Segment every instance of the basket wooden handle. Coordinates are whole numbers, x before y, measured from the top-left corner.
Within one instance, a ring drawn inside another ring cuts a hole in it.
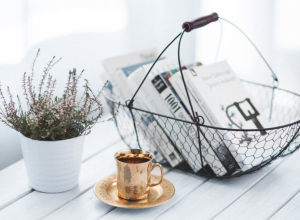
[[[218,18],[219,18],[217,13],[212,13],[211,15],[205,16],[195,20],[191,22],[185,22],[182,24],[182,28],[185,28],[185,32],[189,32],[193,30],[194,29],[202,27],[212,22],[214,22],[218,20]]]

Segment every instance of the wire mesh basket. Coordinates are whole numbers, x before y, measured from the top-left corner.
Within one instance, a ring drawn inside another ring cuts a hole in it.
[[[243,84],[260,105],[263,112],[269,114],[272,128],[254,129],[225,128],[210,126],[206,125],[202,117],[198,115],[192,110],[195,122],[186,121],[141,109],[134,107],[134,98],[143,84],[143,81],[133,97],[126,103],[121,104],[117,101],[106,95],[106,100],[109,106],[110,112],[115,115],[117,110],[118,112],[115,123],[119,133],[124,142],[131,148],[141,148],[149,150],[155,154],[168,155],[168,160],[164,160],[166,164],[169,164],[188,172],[196,173],[203,176],[221,178],[236,177],[255,172],[271,163],[276,159],[292,153],[299,148],[300,140],[299,134],[300,124],[299,112],[300,108],[300,95],[294,93],[283,89],[278,88],[278,80],[270,66],[266,63],[271,70],[274,81],[274,85],[270,86],[242,80]],[[179,68],[185,88],[186,88],[184,77],[181,70],[180,57],[180,43],[184,33],[203,26],[220,19],[216,13],[209,16],[203,17],[192,22],[185,22],[183,25],[183,30],[163,51],[154,63],[153,66],[167,48],[179,37],[178,54],[178,58]],[[192,136],[190,132],[184,132],[184,128],[193,131],[195,136]],[[192,145],[198,145],[197,150],[188,146]],[[209,147],[202,145],[203,141],[209,143]],[[216,147],[212,143],[217,142],[220,147]],[[260,54],[258,50],[249,38],[246,36]],[[145,80],[151,70],[151,67],[144,79]],[[222,161],[223,166],[220,166],[220,161]],[[190,101],[191,110],[193,108]],[[188,90],[186,90],[188,96]]]

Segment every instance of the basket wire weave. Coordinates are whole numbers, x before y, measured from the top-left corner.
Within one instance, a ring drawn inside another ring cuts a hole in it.
[[[249,40],[266,63],[271,71],[274,82],[273,86],[270,86],[242,80],[243,84],[261,107],[264,113],[270,116],[270,120],[271,128],[255,129],[221,128],[205,125],[205,121],[193,109],[192,104],[189,99],[195,122],[185,121],[134,107],[134,98],[154,65],[167,48],[179,37],[178,54],[178,62],[184,85],[186,87],[184,77],[181,70],[180,55],[180,43],[183,35],[187,28],[183,26],[183,31],[164,49],[152,66],[132,98],[125,104],[121,104],[107,95],[106,100],[108,104],[110,112],[114,115],[118,111],[115,123],[119,133],[124,142],[131,148],[152,149],[156,146],[164,146],[171,143],[176,148],[179,142],[186,141],[189,145],[191,139],[190,134],[183,132],[181,128],[188,127],[196,132],[198,140],[192,139],[193,144],[198,146],[197,152],[186,149],[177,149],[184,159],[196,167],[199,167],[199,162],[202,169],[196,174],[204,176],[220,178],[237,177],[257,171],[271,163],[276,159],[290,154],[299,149],[300,139],[299,135],[300,125],[299,111],[300,107],[300,95],[294,93],[283,89],[278,88],[278,79],[273,71],[251,40],[237,27],[229,21],[221,19],[230,23],[240,30]],[[235,159],[242,158],[238,163],[241,169],[237,172],[223,174],[218,165],[218,157],[222,152],[216,152],[217,150],[212,147],[211,141],[223,142],[228,148]],[[166,139],[162,137],[161,132],[167,129],[171,129],[173,138]],[[185,171],[194,173],[187,163],[184,162],[176,166]],[[145,121],[157,121],[151,125],[153,126],[150,133],[146,125],[144,125]],[[207,141],[210,145],[211,149],[207,149],[202,145],[203,141]],[[162,154],[170,154],[169,149],[165,149],[159,148]],[[214,140],[208,139],[207,136],[212,136]],[[214,173],[210,168],[214,167]],[[189,97],[188,91],[186,88],[187,95]],[[209,21],[203,26],[213,21]],[[200,157],[202,161],[196,159]],[[198,23],[201,18],[196,20]],[[206,162],[209,166],[205,166]]]

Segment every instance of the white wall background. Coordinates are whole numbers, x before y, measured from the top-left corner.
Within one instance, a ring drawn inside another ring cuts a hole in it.
[[[239,1],[233,0],[221,1],[223,0],[201,0],[200,14],[207,14],[213,11],[218,12],[219,16],[231,21],[243,30],[254,42],[271,66],[279,78],[280,87],[300,93],[300,89],[299,84],[300,80],[300,76],[299,72],[300,66],[299,60],[300,56],[300,16],[299,11],[300,2],[296,0],[266,0],[262,1],[256,0]],[[219,60],[226,59],[241,78],[245,78],[253,81],[270,84],[272,80],[270,72],[249,42],[234,28],[225,22],[222,22],[223,30],[222,46],[220,51]],[[216,22],[198,31],[197,32],[197,58],[207,64],[208,63],[214,62],[215,54],[219,40],[220,32],[220,23]]]
[[[102,0],[97,1],[87,0],[83,1],[75,0],[11,0],[7,1],[1,0],[0,5],[0,81],[3,86],[9,85],[14,94],[22,94],[21,88],[21,78],[24,71],[29,72],[31,63],[38,48],[41,48],[41,54],[36,67],[36,81],[42,72],[43,67],[52,56],[63,57],[62,61],[51,71],[58,82],[58,91],[62,89],[69,69],[75,67],[79,70],[85,69],[84,77],[89,79],[93,88],[99,88],[103,85],[99,78],[101,70],[101,60],[107,57],[118,55],[139,49],[155,46],[161,50],[181,31],[181,23],[215,12],[238,25],[256,44],[278,75],[281,87],[300,93],[299,88],[300,77],[298,73],[300,66],[299,58],[300,54],[300,33],[299,29],[300,15],[297,11],[300,3],[296,0],[245,0],[241,1],[235,0],[201,0],[197,1],[189,0],[125,0]],[[239,76],[259,82],[270,83],[271,79],[269,71],[251,46],[234,28],[223,22],[223,33],[222,44],[218,59],[227,59]],[[214,62],[220,35],[220,23],[216,22],[201,29],[184,35],[182,46],[182,57],[188,60],[196,59],[206,64]],[[0,124],[0,169],[21,158],[21,154],[18,137],[16,132]],[[167,56],[176,57],[177,44],[167,51]]]
[[[53,56],[62,57],[62,61],[53,68],[52,74],[58,80],[57,89],[58,93],[62,90],[68,74],[68,70],[75,67],[79,70],[85,69],[84,77],[90,81],[92,88],[97,89],[101,88],[103,84],[99,77],[102,68],[100,62],[105,58],[118,55],[139,49],[156,46],[160,50],[170,42],[181,30],[181,24],[186,20],[191,20],[199,14],[195,9],[198,4],[190,0],[185,2],[172,0],[160,1],[142,1],[136,0],[132,1],[112,0],[93,1],[47,0],[43,1],[31,0],[12,0],[10,1],[0,1],[0,57],[0,81],[5,89],[8,84],[12,92],[22,96],[21,83],[22,76],[25,71],[29,73],[32,60],[38,48],[42,49],[36,67],[36,82],[38,82],[44,66]],[[0,124],[0,169],[8,165],[22,157],[17,132]],[[194,56],[195,35],[187,37],[188,42],[183,50],[187,54],[186,58],[192,60]],[[175,54],[177,46],[173,46],[167,53],[168,56]]]

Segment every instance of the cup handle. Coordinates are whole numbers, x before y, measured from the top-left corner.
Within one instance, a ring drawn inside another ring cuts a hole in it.
[[[150,187],[156,186],[162,183],[164,177],[164,173],[162,165],[158,163],[154,164],[151,168],[151,170],[152,172],[155,167],[159,167],[161,171],[161,178],[159,182],[155,183],[154,184],[151,180],[150,183]]]

